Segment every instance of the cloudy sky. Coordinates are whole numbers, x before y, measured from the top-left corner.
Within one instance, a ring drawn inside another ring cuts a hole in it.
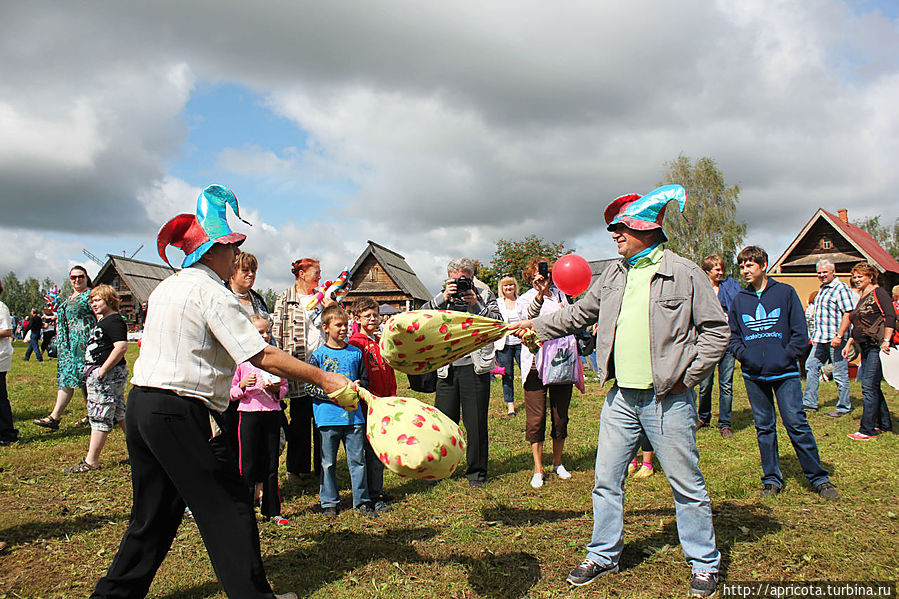
[[[533,1],[451,2],[398,1],[268,2],[4,2],[0,44],[0,271],[61,279],[70,264],[85,262],[82,247],[98,255],[117,252],[156,262],[155,235],[162,223],[179,212],[193,212],[198,191],[213,181],[233,188],[252,230],[232,218],[232,226],[251,235],[244,248],[260,257],[258,288],[290,284],[289,262],[305,255],[321,258],[326,279],[352,263],[370,238],[399,252],[435,292],[449,258],[464,254],[489,263],[497,238],[519,238],[529,233],[564,242],[590,260],[616,254],[602,226],[603,207],[619,194],[652,190],[677,154],[716,159],[728,182],[742,186],[738,216],[748,224],[747,242],[761,243],[776,257],[817,208],[849,208],[850,218],[879,214],[895,219],[899,181],[899,9],[895,0]]]

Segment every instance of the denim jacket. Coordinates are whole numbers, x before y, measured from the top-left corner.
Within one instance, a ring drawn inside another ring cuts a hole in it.
[[[650,356],[654,391],[657,397],[667,395],[679,380],[689,389],[703,380],[723,356],[727,348],[730,331],[726,318],[707,275],[695,264],[666,249],[663,254],[659,268],[650,283]],[[607,268],[579,301],[563,310],[533,319],[533,327],[542,341],[566,335],[598,322],[596,354],[601,382],[614,377],[614,364],[610,365],[617,321],[627,278],[628,266],[626,260],[620,260]]]

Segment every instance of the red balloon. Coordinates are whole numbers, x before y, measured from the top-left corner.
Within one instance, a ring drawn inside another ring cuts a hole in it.
[[[589,263],[583,258],[575,254],[568,254],[558,259],[553,266],[552,271],[552,278],[554,283],[557,288],[567,295],[576,296],[586,291],[590,284],[592,276],[592,272]]]

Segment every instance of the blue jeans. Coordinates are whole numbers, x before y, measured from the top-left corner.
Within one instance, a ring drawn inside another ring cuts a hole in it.
[[[594,376],[598,376],[598,368],[596,355],[595,351],[587,356],[581,356],[581,357],[585,370],[588,364],[588,360],[594,374]]]
[[[735,364],[735,357],[727,351],[717,365],[719,381],[719,412],[718,425],[719,429],[731,426],[732,405],[733,397],[733,376]],[[713,369],[707,378],[701,381],[699,388],[698,418],[707,423],[711,422],[711,410],[712,394],[714,383],[715,372]]]
[[[587,557],[600,565],[613,565],[618,563],[623,547],[623,525],[624,487],[629,463],[636,453],[643,431],[651,444],[672,488],[675,503],[678,534],[683,552],[693,572],[718,572],[721,556],[716,546],[710,501],[698,463],[699,453],[695,442],[696,422],[695,399],[693,391],[656,398],[653,390],[620,389],[616,384],[608,393],[602,409],[595,468],[595,481],[592,493],[594,524]]]
[[[801,401],[801,384],[798,376],[782,380],[766,382],[752,380],[744,377],[745,386],[752,410],[755,423],[763,473],[761,480],[763,484],[772,484],[782,487],[784,483],[780,468],[779,454],[776,430],[776,416],[774,402],[775,395],[783,424],[786,430],[805,476],[813,486],[829,481],[828,473],[821,464],[815,438],[807,420]]]
[[[36,355],[37,361],[41,362],[43,359],[40,347],[40,334],[29,333],[29,343],[24,356],[24,361],[29,361],[32,352]]]
[[[819,377],[821,368],[829,359],[833,364],[833,376],[838,388],[838,400],[836,406],[837,411],[845,414],[851,411],[850,391],[848,369],[848,362],[842,355],[842,350],[845,346],[846,340],[837,348],[830,347],[830,343],[815,343],[810,355],[806,362],[807,375],[805,392],[802,401],[804,408],[813,409],[818,409]]]
[[[882,374],[882,365],[880,359],[878,346],[866,344],[861,345],[861,366],[859,374],[861,381],[863,400],[863,413],[860,425],[859,432],[868,435],[876,435],[876,428],[885,431],[891,431],[893,427],[888,406],[881,388]],[[889,351],[898,351],[895,347]]]
[[[506,345],[503,349],[496,352],[496,359],[499,366],[505,368],[506,373],[502,377],[503,398],[506,403],[514,403],[514,363],[518,364],[520,371],[521,365],[520,357],[521,349],[521,344],[508,345],[508,341]]]
[[[321,458],[321,470],[320,501],[322,507],[336,507],[339,503],[339,496],[336,461],[340,442],[343,441],[351,480],[353,495],[353,504],[356,508],[370,501],[366,478],[364,450],[365,436],[365,427],[363,423],[349,425],[340,425],[319,427],[322,441]]]

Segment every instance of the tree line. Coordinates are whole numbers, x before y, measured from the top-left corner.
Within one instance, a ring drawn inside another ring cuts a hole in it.
[[[8,272],[2,279],[3,292],[0,298],[7,306],[11,313],[21,317],[30,313],[31,308],[42,309],[46,304],[44,296],[56,283],[47,277],[42,282],[33,277],[28,277],[22,282],[14,272]]]

